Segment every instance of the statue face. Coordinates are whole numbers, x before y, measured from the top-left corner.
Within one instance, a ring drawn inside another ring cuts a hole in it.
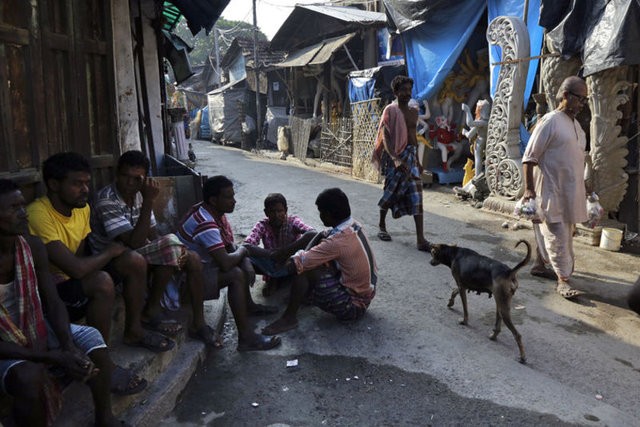
[[[486,100],[479,100],[476,105],[475,115],[475,119],[478,120],[488,120],[490,116],[491,104]]]
[[[447,120],[446,116],[437,116],[435,120],[437,126],[441,128],[446,128],[448,124],[448,120]]]

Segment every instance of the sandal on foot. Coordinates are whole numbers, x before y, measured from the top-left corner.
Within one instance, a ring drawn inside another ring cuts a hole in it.
[[[571,288],[569,284],[565,282],[560,282],[557,284],[556,291],[557,293],[566,299],[572,299],[580,296],[585,293],[582,291]]]
[[[377,235],[378,238],[382,241],[391,241],[392,239],[391,237],[386,230],[380,230]]]
[[[530,270],[530,274],[533,276],[539,277],[551,280],[556,280],[558,279],[556,274],[552,269],[546,268],[535,268],[535,267]]]
[[[264,305],[258,304],[252,304],[247,309],[249,316],[255,316],[275,314],[279,311],[277,307],[273,306]]]
[[[262,334],[264,335],[271,336],[291,330],[297,328],[298,324],[297,319],[294,323],[286,322],[281,318],[262,329]]]
[[[207,325],[202,325],[199,329],[195,330],[190,330],[188,334],[190,338],[195,339],[201,341],[206,345],[211,346],[215,348],[222,348],[222,343],[219,336],[216,333],[213,328]]]
[[[110,392],[116,395],[123,396],[136,394],[144,390],[147,385],[147,381],[137,375],[131,370],[115,365],[111,374],[111,383]]]
[[[166,336],[174,337],[182,331],[183,329],[182,325],[177,320],[173,319],[162,319],[155,318],[148,320],[141,320],[142,327],[148,330],[160,333]]]
[[[134,347],[141,347],[157,353],[165,352],[170,350],[175,347],[175,342],[160,333],[148,331],[138,341],[130,342],[124,342],[124,344]]]
[[[280,337],[275,336],[271,337],[267,337],[263,335],[258,335],[253,342],[239,342],[237,347],[237,351],[241,352],[256,351],[263,351],[272,349],[280,345],[281,341]]]

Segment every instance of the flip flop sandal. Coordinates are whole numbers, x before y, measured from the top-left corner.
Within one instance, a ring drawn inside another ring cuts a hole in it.
[[[204,325],[197,330],[190,330],[188,334],[190,338],[201,341],[206,345],[216,348],[222,348],[222,343],[219,337],[216,333],[213,328],[207,325]]]
[[[148,331],[140,340],[133,342],[124,342],[124,344],[134,347],[141,347],[149,350],[153,352],[158,353],[169,351],[175,347],[175,342],[160,333]]]
[[[160,333],[164,335],[174,337],[180,333],[183,329],[182,325],[177,320],[171,319],[165,319],[161,320],[156,318],[148,320],[142,320],[141,323],[144,328],[148,330]]]
[[[141,378],[132,371],[116,365],[113,370],[111,376],[111,386],[110,390],[113,394],[121,396],[133,395],[139,393],[145,389],[148,383],[145,379]]]
[[[388,232],[383,230],[380,230],[377,235],[378,238],[382,241],[391,241],[392,239]]]
[[[276,336],[270,337],[260,335],[256,342],[248,343],[238,343],[237,351],[241,352],[256,351],[264,351],[272,349],[279,346],[281,343],[281,338]]]
[[[559,283],[556,288],[556,292],[564,298],[569,300],[580,296],[584,294],[584,292],[582,291],[571,288],[569,284],[565,283]]]

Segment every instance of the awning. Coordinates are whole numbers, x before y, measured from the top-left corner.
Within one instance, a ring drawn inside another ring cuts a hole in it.
[[[194,36],[202,29],[208,34],[215,23],[218,19],[230,0],[163,0],[162,12],[165,19],[163,30],[172,31],[179,21],[181,16],[184,16],[191,31]]]
[[[210,94],[217,94],[222,93],[228,90],[233,88],[241,83],[245,82],[246,78],[242,78],[242,79],[232,82],[226,84],[220,87],[216,88],[209,92],[207,93]]]
[[[173,69],[177,84],[181,83],[193,75],[194,73],[191,67],[188,55],[192,48],[178,36],[165,30],[161,30],[164,39],[163,48],[163,56],[168,59]]]
[[[341,47],[354,37],[356,33],[352,33],[345,35],[325,40],[321,42],[296,51],[288,55],[287,59],[280,63],[274,65],[279,68],[296,67],[300,67],[308,65],[314,65],[323,64],[329,60],[335,51]]]

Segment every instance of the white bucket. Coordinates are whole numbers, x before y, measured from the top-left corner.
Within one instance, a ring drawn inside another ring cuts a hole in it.
[[[612,251],[619,251],[623,235],[623,231],[615,228],[608,228],[606,227],[602,229],[602,233],[600,243],[600,248]]]

